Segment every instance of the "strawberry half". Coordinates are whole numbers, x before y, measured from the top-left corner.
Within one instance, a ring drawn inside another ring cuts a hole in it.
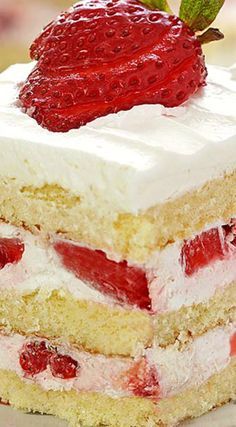
[[[21,106],[41,125],[52,131],[67,131],[81,126],[98,117],[128,109],[141,104],[161,104],[167,107],[179,106],[204,85],[207,73],[200,41],[190,27],[179,18],[158,10],[154,10],[135,0],[83,0],[68,10],[47,26],[31,47],[31,58],[38,61],[34,69],[20,91]]]

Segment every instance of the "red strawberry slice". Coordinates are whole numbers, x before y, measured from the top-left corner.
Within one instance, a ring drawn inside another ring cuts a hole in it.
[[[8,264],[15,264],[19,262],[22,258],[24,251],[24,245],[23,243],[20,239],[16,238],[0,238],[0,269],[2,269]]]
[[[180,261],[187,276],[191,276],[192,275],[202,268],[217,260],[223,259],[236,253],[236,232],[235,219],[231,219],[230,223],[217,228],[213,228],[198,235],[194,239],[186,240],[182,248],[181,253]]]
[[[231,350],[230,356],[232,357],[236,357],[236,332],[231,338],[230,342]]]
[[[158,398],[160,391],[157,372],[153,366],[150,366],[145,358],[143,358],[134,364],[131,369],[123,374],[122,384],[124,388],[132,392],[135,396],[144,397],[149,397]]]
[[[53,131],[67,131],[81,126],[98,117],[128,109],[136,105],[160,103],[168,107],[180,105],[205,84],[206,70],[201,45],[193,31],[179,18],[160,11],[152,10],[135,0],[83,0],[61,15],[46,27],[42,34],[37,38],[31,47],[31,58],[39,61],[22,88],[20,94],[21,104],[41,125]]]
[[[69,356],[65,355],[58,354],[54,354],[50,359],[49,364],[52,374],[54,377],[64,379],[71,379],[75,378],[78,374],[78,369],[79,367],[78,362]]]
[[[73,272],[80,279],[90,283],[96,288],[105,294],[116,298],[120,302],[132,304],[144,309],[149,309],[151,305],[148,289],[148,284],[145,272],[140,268],[128,265],[126,261],[118,262],[108,259],[105,253],[99,250],[93,250],[70,243],[62,241],[55,242],[54,248],[60,256],[65,267]]]
[[[19,362],[22,368],[26,375],[30,376],[34,376],[46,370],[49,360],[53,353],[48,347],[45,341],[36,341],[25,344],[21,351]]]
[[[222,232],[221,227],[217,228],[214,228],[202,233],[191,240],[185,241],[185,242],[182,248],[181,257],[181,262],[185,271],[186,275],[191,276],[201,268],[206,266],[212,262],[219,259],[223,259],[225,254],[225,243],[222,237]]]

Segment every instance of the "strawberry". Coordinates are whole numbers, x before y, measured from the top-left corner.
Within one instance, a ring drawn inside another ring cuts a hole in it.
[[[73,359],[67,355],[63,355],[59,354],[56,348],[48,345],[45,341],[33,341],[25,344],[21,350],[19,361],[21,367],[27,376],[34,376],[46,370],[49,365],[51,372],[54,377],[65,379],[71,379],[77,376],[79,367],[78,362]]]
[[[222,239],[221,231],[220,227],[211,229],[196,236],[194,239],[185,241],[181,253],[181,263],[185,271],[186,275],[191,276],[201,268],[206,266],[212,262],[219,259],[223,258],[225,254],[225,250],[224,239]]]
[[[23,86],[19,95],[22,107],[41,125],[52,131],[67,131],[81,126],[98,117],[128,109],[141,104],[161,104],[167,107],[174,107],[183,103],[201,87],[205,86],[207,73],[200,41],[192,29],[178,17],[159,10],[155,10],[135,0],[82,0],[49,24],[31,46],[31,58],[38,61],[34,69]]]
[[[25,344],[22,349],[19,360],[21,367],[27,376],[34,376],[46,370],[51,356],[52,352],[47,346],[45,341],[38,342],[40,341],[35,341]]]
[[[122,383],[123,388],[132,392],[135,396],[144,397],[149,397],[158,398],[160,392],[158,379],[157,372],[155,367],[149,365],[146,358],[142,358],[142,359],[134,363],[134,365],[127,371],[123,374]]]
[[[180,262],[184,270],[186,275],[190,276],[202,268],[217,260],[223,259],[236,253],[236,223],[235,219],[232,219],[229,224],[217,227],[204,232],[190,240],[185,241],[181,250]]]
[[[134,305],[144,309],[149,309],[151,304],[148,289],[148,284],[145,272],[140,268],[133,266],[129,266],[126,261],[116,262],[107,258],[105,253],[99,250],[92,250],[88,248],[79,246],[69,242],[59,241],[54,244],[55,249],[59,255],[65,267],[72,272],[79,278],[89,283],[100,291],[107,295],[114,297],[117,301]]]
[[[231,357],[236,357],[236,333],[234,333],[234,334],[231,338],[230,343],[231,351],[230,353]]]
[[[23,243],[20,239],[16,238],[0,238],[0,269],[2,269],[8,264],[15,264],[19,262],[22,258],[24,251],[24,245]]]
[[[50,359],[49,364],[52,374],[54,377],[64,379],[72,379],[76,377],[78,373],[78,362],[69,356],[65,355],[58,354],[54,354]]]

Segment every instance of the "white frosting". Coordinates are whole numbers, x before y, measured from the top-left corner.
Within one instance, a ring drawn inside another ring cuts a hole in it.
[[[128,396],[132,394],[124,380],[128,372],[139,359],[134,360],[126,358],[113,357],[109,358],[102,355],[96,355],[74,350],[64,345],[57,346],[59,353],[71,356],[76,361],[80,367],[78,375],[75,379],[67,380],[56,378],[52,375],[50,368],[32,378],[26,376],[19,363],[19,358],[23,345],[31,340],[19,335],[8,336],[0,335],[0,369],[13,371],[26,382],[36,383],[46,390],[61,390],[92,391],[101,392],[114,397]],[[231,357],[230,339],[236,331],[236,328],[231,325],[224,328],[217,328],[192,341],[183,351],[179,350],[177,345],[173,345],[166,348],[155,347],[145,350],[143,354],[151,366],[156,369],[160,391],[160,397],[166,397],[171,396],[193,387],[199,386],[205,382],[213,375],[221,371],[230,363]]]
[[[53,248],[47,242],[43,242],[40,238],[13,226],[2,223],[0,223],[0,237],[19,237],[23,240],[25,247],[22,259],[18,264],[7,264],[4,268],[0,270],[0,290],[13,289],[22,294],[26,294],[35,290],[39,290],[50,295],[53,290],[61,290],[62,293],[66,290],[72,294],[76,299],[82,299],[105,304],[113,304],[113,299],[101,293],[81,280],[76,278],[74,274],[66,270],[62,265],[59,258]]]
[[[122,112],[98,119],[88,125],[64,134],[59,133],[55,134],[42,128],[31,118],[14,106],[18,91],[17,84],[25,79],[33,65],[15,65],[0,76],[0,176],[14,178],[23,185],[41,186],[47,183],[60,185],[76,194],[84,195],[88,201],[95,204],[95,196],[99,196],[110,205],[111,210],[115,211],[137,212],[180,195],[199,186],[207,181],[231,171],[236,167],[236,83],[233,79],[236,71],[209,66],[208,86],[182,107],[168,110],[159,105],[143,105],[126,112]]]

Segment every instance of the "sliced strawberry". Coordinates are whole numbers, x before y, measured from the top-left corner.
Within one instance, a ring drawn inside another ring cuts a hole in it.
[[[236,220],[232,218],[229,224],[213,228],[198,235],[193,239],[185,241],[181,251],[180,261],[186,275],[190,276],[202,268],[217,260],[223,259],[236,253]]]
[[[24,252],[24,244],[20,239],[16,238],[0,238],[0,269],[2,269],[8,264],[18,263],[22,258],[22,256]]]
[[[71,242],[57,241],[54,246],[55,249],[60,256],[65,267],[73,272],[80,279],[90,283],[96,288],[105,294],[114,297],[121,302],[132,304],[144,309],[149,309],[151,304],[149,296],[147,278],[145,272],[140,268],[128,265],[126,261],[116,262],[108,259],[105,253],[99,250],[93,250],[70,243]]]
[[[210,230],[197,235],[194,239],[185,241],[185,242],[182,248],[181,257],[181,262],[185,271],[186,275],[190,276],[196,272],[201,268],[206,266],[212,262],[216,260],[223,259],[225,254],[225,243],[222,237],[222,231],[220,227],[218,228],[214,228]]]
[[[158,398],[160,391],[157,372],[153,366],[150,366],[145,358],[144,358],[135,363],[130,370],[124,373],[123,378],[123,387],[131,392],[135,395],[141,397],[149,397]]]
[[[19,362],[22,368],[26,375],[30,376],[34,376],[46,370],[49,360],[53,353],[48,347],[45,341],[36,341],[25,344],[21,351]]]
[[[231,350],[230,356],[232,357],[236,357],[236,333],[234,333],[234,334],[231,338],[230,342]]]
[[[170,107],[180,105],[205,84],[206,69],[200,42],[190,28],[177,17],[157,10],[152,10],[135,0],[83,0],[47,26],[31,47],[31,58],[39,60],[33,72],[29,76],[20,93],[21,104],[41,125],[53,131],[67,131],[73,128],[77,128],[96,118],[110,113],[129,109],[136,105],[158,103]]]
[[[52,374],[54,377],[64,379],[71,379],[75,378],[78,374],[78,371],[79,367],[78,362],[69,356],[65,355],[58,354],[54,354],[50,359],[49,364]]]

